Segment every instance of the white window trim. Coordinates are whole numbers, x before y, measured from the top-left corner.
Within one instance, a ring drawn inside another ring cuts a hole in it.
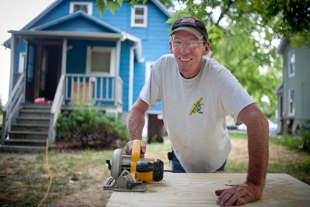
[[[294,116],[295,114],[295,100],[294,102],[295,97],[295,93],[294,89],[289,89],[288,92],[288,101],[289,107],[288,105],[289,112],[288,110],[289,116]],[[294,94],[294,99],[291,99],[291,94],[292,90]],[[291,111],[291,103],[293,103],[293,108]]]
[[[86,72],[87,74],[100,75],[105,75],[114,76],[115,74],[115,51],[116,51],[114,47],[96,47],[88,46],[87,49],[87,53],[86,68]],[[110,57],[110,73],[102,72],[91,72],[91,57],[92,51],[105,52],[110,52],[111,56]]]
[[[152,65],[156,64],[155,63],[155,61],[148,61],[147,63],[146,61],[145,72],[145,82],[149,79],[151,72]]]
[[[295,76],[296,64],[296,55],[295,57],[294,70],[292,74],[290,69],[291,61],[291,56],[292,52],[295,56],[295,54],[294,50],[290,50],[292,51],[289,51],[288,56],[288,76],[290,77],[294,77]]]
[[[74,5],[78,4],[79,5],[87,5],[88,7],[88,14],[91,15],[92,15],[93,7],[93,3],[91,2],[84,2],[72,1],[74,2],[70,2],[70,7],[69,12],[70,14],[74,12]]]
[[[131,27],[136,27],[145,28],[147,27],[148,11],[148,7],[145,5],[135,5],[134,8],[131,9]],[[135,8],[144,8],[144,17],[143,15],[144,24],[136,24],[134,20],[135,20]]]
[[[25,63],[26,53],[24,52],[20,52],[19,55],[19,64],[18,71],[19,73],[23,73],[25,70]]]

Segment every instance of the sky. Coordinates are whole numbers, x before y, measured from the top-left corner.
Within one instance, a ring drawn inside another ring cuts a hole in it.
[[[6,49],[3,45],[4,42],[11,37],[11,34],[7,32],[10,30],[19,30],[23,27],[38,15],[46,8],[55,1],[53,0],[11,0],[13,1],[0,0],[0,65],[0,95],[2,102],[3,106],[5,105],[8,99],[9,84],[10,70],[10,48]]]

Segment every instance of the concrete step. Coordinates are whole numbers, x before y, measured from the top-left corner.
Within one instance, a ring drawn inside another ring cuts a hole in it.
[[[9,132],[9,138],[12,139],[38,139],[45,140],[48,136],[48,132],[44,132],[28,131],[13,131]]]
[[[24,123],[33,124],[49,124],[50,122],[50,118],[40,117],[17,117],[16,119],[16,123],[20,124]]]
[[[46,146],[42,147],[44,146],[11,146],[3,145],[1,146],[0,147],[0,152],[10,152],[15,153],[19,152],[30,153],[45,153],[46,151]]]
[[[9,146],[7,145],[13,146],[11,145],[18,146],[46,146],[46,138],[45,140],[37,139],[13,139],[9,138],[11,139],[7,139],[4,141],[4,145]]]
[[[37,109],[47,110],[49,109],[50,110],[52,106],[52,104],[35,104],[29,103],[28,103],[21,104],[22,108],[25,109],[32,109],[39,110]]]
[[[12,131],[31,131],[48,132],[49,130],[49,125],[47,124],[32,124],[26,123],[22,123],[20,124],[13,124],[12,127]]]
[[[19,117],[36,117],[49,118],[51,116],[50,111],[51,110],[41,110],[25,109],[21,109],[19,113]]]

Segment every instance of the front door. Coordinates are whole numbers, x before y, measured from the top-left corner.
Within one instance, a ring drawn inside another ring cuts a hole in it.
[[[33,47],[35,49],[33,65],[34,66],[33,77],[30,83],[29,79],[28,82],[26,92],[26,99],[32,103],[36,98],[43,97],[48,100],[53,100],[55,95],[60,75],[61,55],[61,42],[52,42],[36,41]],[[28,66],[30,64],[28,61]]]

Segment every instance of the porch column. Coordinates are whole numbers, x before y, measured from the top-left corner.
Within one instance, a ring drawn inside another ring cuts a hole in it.
[[[67,52],[67,38],[65,38],[63,39],[62,52],[62,61],[61,70],[61,74],[66,74],[66,68]]]
[[[10,67],[10,71],[9,88],[9,96],[11,95],[11,91],[13,90],[14,75],[15,67],[15,60],[14,62],[16,55],[16,41],[15,37],[16,38],[15,34],[12,33],[11,38],[11,52]]]

